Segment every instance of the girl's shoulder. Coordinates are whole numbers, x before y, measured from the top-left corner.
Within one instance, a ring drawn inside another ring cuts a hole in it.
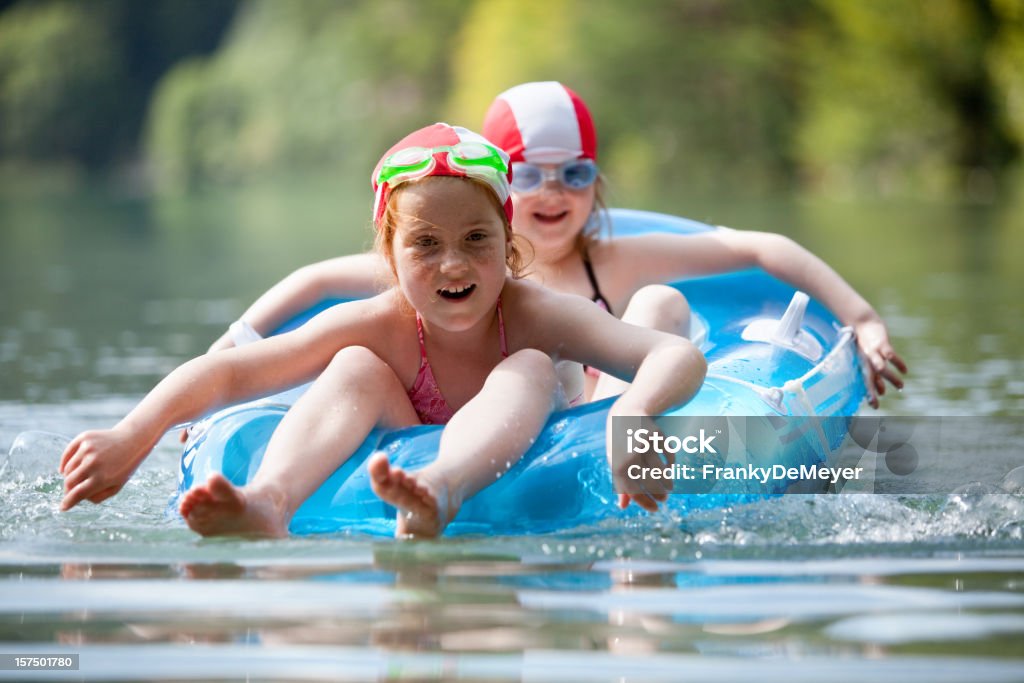
[[[517,280],[509,278],[502,292],[502,307],[505,327],[513,348],[529,347],[550,350],[560,344],[568,329],[572,328],[575,321],[585,320],[590,312],[600,315],[602,310],[590,300],[583,296],[556,291],[534,282],[521,279]]]
[[[392,289],[372,297],[339,304],[321,313],[299,330],[308,328],[309,339],[317,343],[321,342],[338,346],[363,346],[369,348],[395,367],[395,359],[403,358],[403,352],[416,346],[416,313],[397,290]]]
[[[501,302],[503,315],[507,325],[514,328],[543,321],[557,310],[559,296],[565,296],[540,284],[524,279],[514,279],[510,277],[506,281],[501,294]]]
[[[535,313],[557,304],[558,298],[565,295],[528,279],[507,277],[501,295],[503,312],[528,312]]]

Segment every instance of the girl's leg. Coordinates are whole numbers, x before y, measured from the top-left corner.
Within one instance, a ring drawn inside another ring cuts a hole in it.
[[[355,451],[376,425],[395,427],[419,424],[418,419],[402,384],[389,366],[371,351],[362,347],[348,347],[339,352],[318,379],[287,413],[270,440],[263,460],[252,481],[244,487],[236,487],[221,475],[213,475],[206,484],[190,489],[182,500],[180,511],[189,526],[201,535],[240,534],[285,536],[290,519],[299,506]]]
[[[622,317],[623,321],[637,326],[650,328],[686,337],[690,334],[690,307],[683,294],[674,288],[664,285],[651,285],[642,288],[633,295],[625,312]],[[587,389],[592,389],[589,400],[594,401],[620,394],[630,385],[615,377],[602,373],[595,382],[591,379]]]
[[[555,368],[558,379],[568,405],[577,405],[586,401],[586,376],[583,366],[575,361],[562,360],[555,363]]]
[[[397,536],[433,537],[439,535],[458,511],[463,501],[497,479],[521,458],[536,438],[556,404],[563,398],[554,365],[548,356],[537,350],[526,349],[509,356],[493,370],[479,393],[456,413],[442,434],[438,458],[425,468],[410,473],[391,466],[384,454],[376,454],[369,463],[372,487],[379,496],[399,509]]]

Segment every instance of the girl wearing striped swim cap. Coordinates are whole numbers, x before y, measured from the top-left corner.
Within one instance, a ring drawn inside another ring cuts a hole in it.
[[[810,294],[830,308],[844,324],[855,326],[861,350],[872,372],[869,390],[872,404],[877,406],[877,393],[885,393],[884,379],[901,388],[902,381],[893,368],[905,373],[906,366],[890,345],[887,329],[875,310],[829,266],[794,242],[779,235],[748,231],[723,230],[689,235],[654,234],[598,239],[599,226],[609,223],[601,196],[602,180],[597,166],[598,144],[593,118],[584,100],[571,89],[555,81],[523,83],[498,94],[486,114],[482,134],[508,152],[513,169],[512,196],[515,217],[514,230],[533,244],[535,257],[531,264],[531,278],[555,289],[586,296],[627,322],[687,336],[690,331],[690,309],[679,290],[662,284],[690,277],[758,267]],[[627,385],[614,377],[587,370],[586,395],[592,400],[620,393]]]

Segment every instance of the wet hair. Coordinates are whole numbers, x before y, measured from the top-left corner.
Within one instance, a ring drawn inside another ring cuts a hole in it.
[[[523,237],[514,233],[503,207],[492,189],[484,182],[471,177],[451,176],[466,182],[471,182],[482,188],[493,206],[503,225],[508,238],[506,249],[506,264],[515,280],[524,277],[526,267],[532,258],[533,250],[532,245]],[[414,183],[423,182],[435,176],[428,176],[424,178],[400,184],[391,192],[377,228],[373,248],[387,261],[394,275],[395,270],[392,252],[397,220],[395,206],[397,198],[406,187]],[[526,250],[530,252],[530,259],[525,255]]]

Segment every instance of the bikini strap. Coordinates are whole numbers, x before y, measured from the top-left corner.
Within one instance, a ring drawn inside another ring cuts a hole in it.
[[[608,312],[612,314],[612,309],[609,303],[601,291],[591,264],[587,254],[583,254],[583,262],[586,274],[591,285],[593,292],[592,300],[596,303],[602,303]]]
[[[417,329],[421,359],[421,366],[427,361],[427,357],[423,327],[421,318],[417,311],[416,316]]]
[[[500,348],[503,358],[507,358],[509,355],[507,347],[507,343],[505,333],[505,328],[503,318],[501,299],[499,295],[497,302],[497,313],[499,329]]]

